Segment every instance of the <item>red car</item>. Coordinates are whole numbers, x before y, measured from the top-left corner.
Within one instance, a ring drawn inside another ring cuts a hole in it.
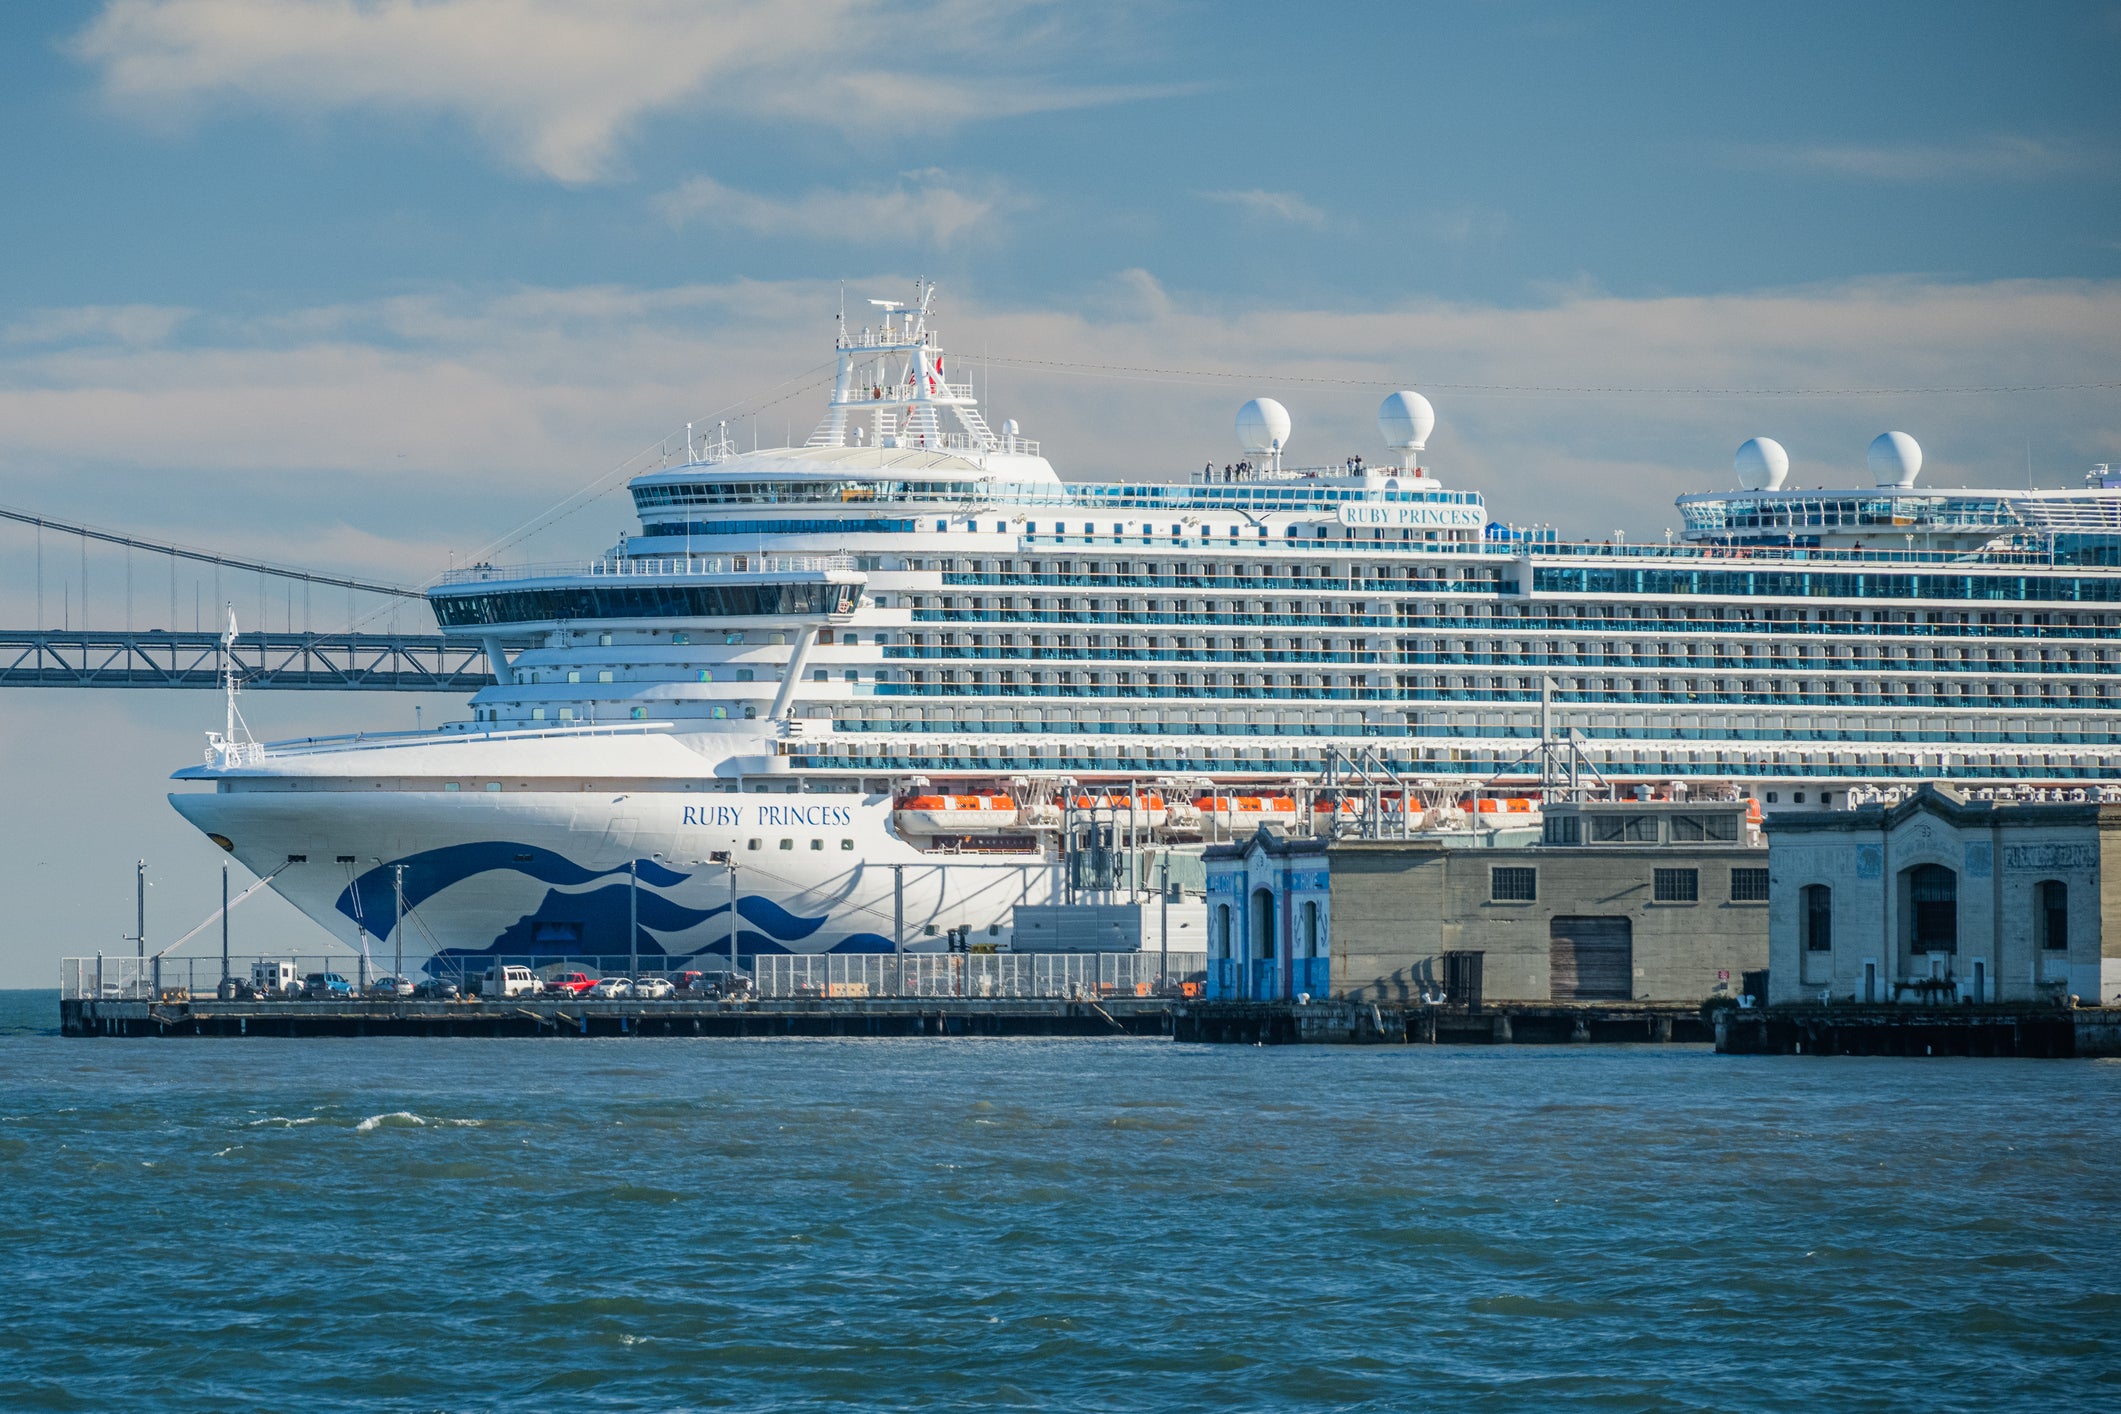
[[[580,995],[588,992],[595,984],[594,979],[579,971],[564,972],[544,982],[544,987],[547,992]]]

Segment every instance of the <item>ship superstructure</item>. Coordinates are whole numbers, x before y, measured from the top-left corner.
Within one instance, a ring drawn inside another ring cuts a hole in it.
[[[1421,461],[1434,413],[1415,392],[1385,400],[1385,464],[1293,465],[1287,412],[1262,398],[1239,414],[1242,459],[1174,481],[1066,482],[1012,421],[992,428],[931,327],[927,286],[837,336],[838,368],[824,417],[802,445],[738,452],[722,428],[629,483],[641,530],[590,562],[460,569],[430,595],[444,634],[484,644],[498,680],[471,702],[471,719],[434,732],[267,748],[179,773],[217,786],[174,802],[258,868],[305,856],[274,884],[342,935],[374,931],[396,865],[411,861],[420,922],[437,946],[522,953],[609,946],[609,930],[681,955],[725,946],[733,894],[743,949],[880,948],[962,927],[1005,942],[1010,905],[1053,900],[1081,882],[1061,868],[1064,841],[1181,845],[1274,823],[1297,829],[1534,825],[1558,743],[1600,785],[1750,797],[1767,809],[1844,803],[1848,791],[1919,779],[2032,782],[2067,793],[2121,780],[2121,477],[2065,492],[1916,489],[1919,449],[1889,433],[1868,490],[1792,491],[1763,438],[1740,449],[1740,492],[1681,498],[1685,537],[1672,544],[1589,543],[1492,521],[1479,494],[1445,486]]]

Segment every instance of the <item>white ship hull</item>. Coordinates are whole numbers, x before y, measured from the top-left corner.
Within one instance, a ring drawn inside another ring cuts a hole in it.
[[[981,943],[1009,944],[1014,904],[1051,902],[1055,870],[1038,856],[998,855],[943,861],[916,851],[891,832],[889,798],[824,794],[412,793],[175,793],[170,801],[196,828],[230,842],[232,854],[305,914],[352,947],[365,931],[372,947],[392,945],[397,868],[403,866],[407,957],[484,955],[621,959],[637,952],[657,966],[727,965],[732,872],[715,855],[734,860],[739,957],[788,952],[890,952],[901,932],[908,950],[937,950],[950,929],[963,926]],[[629,917],[639,919],[636,944],[628,940]]]

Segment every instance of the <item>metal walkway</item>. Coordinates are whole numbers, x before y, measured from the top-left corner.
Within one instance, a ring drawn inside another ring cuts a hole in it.
[[[468,694],[495,682],[480,648],[446,642],[440,635],[389,633],[244,633],[236,640],[234,655],[244,688],[410,691]],[[0,630],[0,687],[175,688],[219,689],[223,642],[217,633],[192,631]]]

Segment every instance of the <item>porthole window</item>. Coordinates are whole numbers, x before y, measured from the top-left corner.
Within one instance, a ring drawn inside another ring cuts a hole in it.
[[[792,851],[794,847],[794,842],[792,838],[782,838],[779,843],[779,848],[784,851]]]
[[[849,838],[843,838],[840,843],[840,848],[844,851],[852,851],[855,847],[855,843],[853,839]]]
[[[752,838],[747,840],[747,850],[756,851],[761,849],[762,845],[762,841],[757,838]]]

